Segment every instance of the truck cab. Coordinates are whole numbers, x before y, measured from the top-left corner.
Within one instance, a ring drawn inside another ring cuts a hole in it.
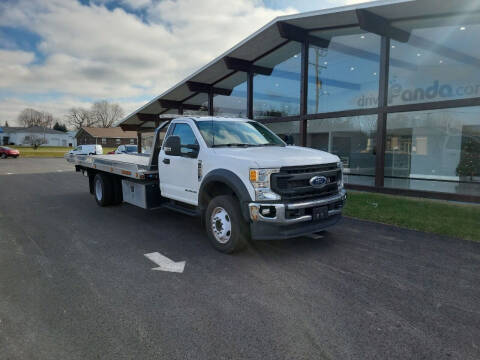
[[[346,196],[343,181],[343,170],[341,161],[336,155],[313,149],[288,145],[278,136],[262,124],[248,119],[182,116],[164,122],[156,129],[150,157],[123,154],[87,156],[67,155],[67,161],[75,163],[76,169],[88,175],[91,192],[99,205],[104,206],[126,202],[148,209],[163,207],[200,217],[211,243],[217,250],[228,253],[243,249],[249,240],[267,240],[293,238],[318,232],[337,223],[340,219]]]
[[[197,208],[214,245],[221,250],[229,250],[227,245],[234,235],[243,233],[254,239],[284,239],[316,232],[334,224],[339,220],[346,195],[343,185],[342,164],[337,156],[318,150],[288,145],[266,127],[254,120],[225,118],[185,118],[174,119],[169,126],[158,157],[159,183],[162,196]],[[233,221],[246,230],[237,229]],[[241,244],[232,247],[243,246],[245,241],[237,241]]]

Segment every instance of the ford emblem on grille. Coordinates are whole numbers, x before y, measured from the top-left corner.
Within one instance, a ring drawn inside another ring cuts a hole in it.
[[[323,187],[326,185],[327,185],[328,180],[327,179],[325,176],[315,176],[311,178],[310,177],[309,183],[311,186],[316,187]]]

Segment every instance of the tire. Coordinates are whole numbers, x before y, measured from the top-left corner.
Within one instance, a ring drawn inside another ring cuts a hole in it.
[[[221,195],[212,199],[208,205],[205,216],[205,226],[210,241],[214,248],[223,253],[233,253],[242,250],[248,244],[249,234],[249,226],[242,216],[238,200],[232,196],[226,195]]]
[[[6,159],[7,157],[8,156],[4,153],[2,153],[1,157],[2,159]]]
[[[98,205],[103,207],[112,204],[113,200],[113,189],[112,180],[110,176],[99,173],[96,173],[94,180],[94,193],[95,199]]]
[[[121,180],[122,179],[117,176],[112,177],[113,193],[113,199],[112,203],[113,205],[117,205],[122,204],[123,200],[122,184]]]

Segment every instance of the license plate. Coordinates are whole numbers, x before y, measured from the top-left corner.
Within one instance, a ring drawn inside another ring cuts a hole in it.
[[[317,221],[325,219],[328,217],[328,206],[325,206],[321,207],[316,207],[312,209],[312,221]]]

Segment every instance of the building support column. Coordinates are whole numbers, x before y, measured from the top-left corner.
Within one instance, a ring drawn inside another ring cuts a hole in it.
[[[184,111],[183,106],[183,104],[180,104],[178,108],[178,113],[179,115],[183,115],[183,109]]]
[[[307,146],[307,121],[304,117],[307,115],[308,87],[308,63],[309,44],[308,40],[304,40],[301,44],[301,63],[300,86],[300,114],[299,114],[301,118],[299,126],[300,140],[300,146]]]
[[[137,132],[137,149],[138,153],[141,153],[142,151],[142,141],[141,132]]]
[[[379,94],[378,105],[380,110],[378,114],[377,121],[376,148],[376,166],[375,187],[384,187],[385,150],[386,144],[386,137],[387,115],[386,109],[388,105],[388,84],[390,48],[390,38],[382,35],[381,39],[380,66],[379,87]]]
[[[213,116],[214,114],[213,102],[214,94],[213,87],[211,87],[208,93],[208,114],[209,116]]]
[[[251,70],[246,73],[247,75],[247,118],[249,119],[253,119],[253,80],[254,74]]]

